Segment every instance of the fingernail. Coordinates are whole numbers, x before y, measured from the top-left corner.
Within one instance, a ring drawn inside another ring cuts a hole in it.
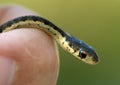
[[[2,56],[0,56],[0,85],[10,85],[10,84],[12,81],[14,75],[15,69],[15,62],[12,60]]]

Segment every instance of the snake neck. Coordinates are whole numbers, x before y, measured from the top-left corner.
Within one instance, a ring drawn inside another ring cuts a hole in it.
[[[10,21],[9,21],[6,23],[0,26],[0,32],[6,32],[14,29],[23,28],[32,28],[41,29],[48,33],[56,39],[57,41],[62,38],[66,36],[66,33],[62,30],[53,24],[49,21],[41,17],[35,16],[22,16],[24,17],[19,17]]]

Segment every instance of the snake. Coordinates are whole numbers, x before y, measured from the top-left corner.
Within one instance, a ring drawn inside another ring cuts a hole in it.
[[[5,24],[0,25],[0,33],[6,32],[17,29],[26,28],[33,28],[42,30],[49,34],[49,35],[53,37],[58,44],[67,52],[79,59],[88,64],[93,65],[97,64],[99,61],[99,60],[98,56],[96,52],[93,48],[93,47],[89,45],[83,41],[79,39],[74,37],[66,32],[65,32],[60,28],[54,24],[50,21],[40,16],[34,15],[27,15],[25,16],[21,16],[13,19],[4,23]]]

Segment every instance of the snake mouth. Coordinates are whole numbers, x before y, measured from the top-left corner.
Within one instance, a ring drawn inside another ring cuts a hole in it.
[[[95,65],[99,62],[98,58],[94,59],[96,58],[90,57],[86,57],[85,59],[81,59],[82,61],[86,63],[91,65]]]

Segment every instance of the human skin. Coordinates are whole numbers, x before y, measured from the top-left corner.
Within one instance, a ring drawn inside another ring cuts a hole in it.
[[[57,48],[56,44],[53,39],[53,38],[43,31],[38,29],[30,28],[21,28],[23,29],[18,29],[12,30],[8,32],[2,33],[0,35],[0,85],[56,85],[56,83],[58,75],[59,67],[59,61]],[[16,17],[27,15],[36,15],[36,14],[29,10],[25,8],[18,6],[1,6],[0,9],[0,24],[2,24],[9,20],[10,20]]]

